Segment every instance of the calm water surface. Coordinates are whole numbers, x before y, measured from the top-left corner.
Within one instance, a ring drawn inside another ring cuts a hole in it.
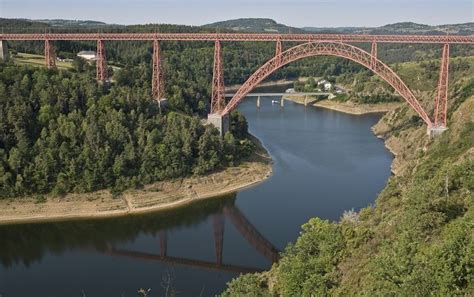
[[[93,221],[85,221],[0,227],[0,296],[136,296],[140,288],[151,288],[150,296],[162,296],[167,292],[175,291],[178,296],[211,296],[223,290],[227,281],[243,272],[268,269],[278,252],[298,236],[302,224],[312,217],[318,216],[330,220],[338,220],[344,210],[362,208],[374,202],[390,174],[391,155],[384,147],[383,142],[372,134],[369,128],[379,120],[379,115],[354,116],[287,102],[281,111],[278,104],[272,105],[271,98],[262,98],[262,107],[257,111],[255,99],[248,99],[238,107],[248,118],[250,131],[262,140],[274,160],[272,177],[260,185],[233,195],[196,203],[181,209],[142,216]]]

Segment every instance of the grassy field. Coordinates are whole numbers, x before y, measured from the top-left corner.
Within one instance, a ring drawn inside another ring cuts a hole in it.
[[[40,55],[24,53],[18,53],[17,55],[13,57],[13,61],[17,64],[24,65],[41,66],[45,66],[45,60],[44,56]],[[72,67],[72,62],[68,62],[56,61],[56,66],[60,69],[71,69]]]

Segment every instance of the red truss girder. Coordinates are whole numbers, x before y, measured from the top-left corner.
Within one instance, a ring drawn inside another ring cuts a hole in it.
[[[100,81],[105,82],[107,79],[107,68],[106,61],[105,48],[103,40],[97,40],[97,53],[96,62],[97,80]]]
[[[474,36],[440,35],[379,35],[357,34],[288,34],[232,33],[33,33],[31,34],[0,34],[0,40],[106,40],[147,40],[151,41],[156,40],[164,41],[168,40],[173,41],[269,41],[288,41],[305,42],[328,41],[336,41],[348,43],[364,42],[409,43],[465,43],[470,44],[474,43]]]
[[[438,84],[438,90],[435,104],[434,127],[446,127],[447,107],[448,85],[449,60],[449,44],[445,44],[443,47],[441,63],[439,79]]]
[[[162,70],[161,49],[160,44],[158,40],[153,40],[153,46],[152,69],[152,95],[153,99],[158,100],[164,98],[164,80]]]
[[[56,68],[56,58],[54,46],[50,40],[46,39],[44,49],[45,47],[45,63],[46,67],[50,69],[52,68]]]
[[[328,55],[346,58],[358,63],[370,69],[393,87],[419,115],[430,128],[432,123],[429,117],[411,91],[391,68],[376,58],[372,55],[361,49],[351,45],[338,42],[318,42],[316,43],[310,42],[293,47],[284,52],[279,56],[274,57],[267,62],[256,71],[250,77],[239,89],[221,113],[222,114],[227,114],[237,106],[242,99],[262,81],[271,74],[281,67],[294,61],[307,57],[319,55]]]
[[[224,82],[222,66],[221,45],[219,41],[215,41],[214,61],[213,68],[212,94],[211,101],[211,113],[217,113],[221,111],[224,107],[225,103],[224,98],[225,94],[224,93]]]

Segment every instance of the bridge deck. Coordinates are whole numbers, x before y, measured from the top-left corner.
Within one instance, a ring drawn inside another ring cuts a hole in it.
[[[356,34],[272,34],[250,33],[11,33],[7,34],[0,34],[0,40],[146,40],[181,41],[282,41],[305,42],[318,42],[316,41],[355,43],[359,42],[398,43],[409,43],[468,44],[474,44],[474,35],[378,35]]]

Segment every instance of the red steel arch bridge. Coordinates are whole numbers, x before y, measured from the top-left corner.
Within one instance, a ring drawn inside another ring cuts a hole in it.
[[[447,111],[449,52],[451,44],[474,44],[474,35],[464,36],[442,35],[376,35],[354,34],[267,34],[251,33],[247,34],[233,33],[36,33],[28,34],[0,34],[1,47],[6,48],[5,40],[18,41],[33,40],[45,42],[45,63],[48,68],[55,68],[55,52],[53,42],[59,40],[82,41],[97,41],[97,81],[107,81],[107,75],[105,41],[153,41],[153,58],[152,95],[154,99],[159,100],[164,97],[164,85],[162,69],[162,55],[160,49],[160,41],[210,41],[215,43],[212,88],[209,121],[215,125],[223,134],[228,128],[228,115],[261,81],[280,68],[294,61],[307,57],[321,55],[329,55],[349,59],[368,68],[393,87],[398,94],[411,106],[427,126],[429,134],[439,134],[447,128]],[[441,63],[433,114],[432,117],[420,103],[414,94],[396,73],[387,65],[378,59],[376,45],[380,43],[435,44],[439,44],[442,48]],[[221,43],[227,41],[249,41],[272,42],[276,43],[275,55],[251,75],[228,102],[225,101],[224,82],[224,74],[222,68]],[[353,44],[371,43],[371,52],[366,51]],[[284,51],[282,42],[298,42],[299,44]]]

